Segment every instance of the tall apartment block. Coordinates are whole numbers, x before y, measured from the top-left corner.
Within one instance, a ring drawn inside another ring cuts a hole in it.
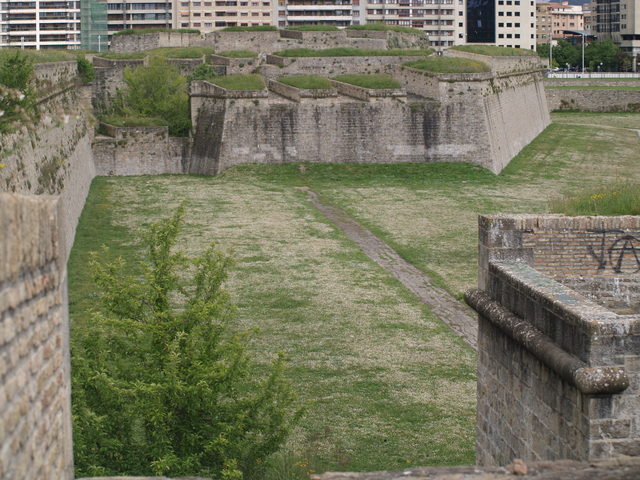
[[[610,38],[623,50],[632,55],[640,55],[640,0],[592,0],[591,5],[591,33],[601,39],[606,39]]]
[[[358,24],[360,20],[360,0],[278,0],[278,27],[290,26],[321,25],[321,24],[339,27],[345,27],[354,24]]]
[[[466,43],[479,43],[494,44],[500,46],[535,50],[536,42],[536,11],[535,0],[467,0],[468,4],[466,10],[467,16]]]
[[[80,1],[62,1],[58,0],[46,1],[9,1],[1,2],[0,7],[1,18],[0,23],[2,31],[0,37],[0,47],[21,47],[33,49],[80,49]]]

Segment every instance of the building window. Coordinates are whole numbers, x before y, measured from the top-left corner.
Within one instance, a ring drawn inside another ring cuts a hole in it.
[[[516,23],[514,24],[515,28],[520,28],[520,23]],[[545,27],[542,27],[543,31]]]
[[[201,2],[193,2],[193,6],[197,6],[197,7],[201,6]]]
[[[201,13],[197,12],[199,13],[193,13],[193,16],[196,17],[200,17],[201,15]]]
[[[513,12],[509,11],[507,12],[506,13],[507,16],[512,16],[513,14]]]
[[[189,23],[181,23],[181,27],[185,28],[189,26]]]
[[[198,23],[194,23],[193,26],[196,27],[201,27],[201,23],[197,22]]]
[[[263,12],[263,16],[270,16],[270,12]]]
[[[463,23],[461,22],[460,21],[458,25],[460,26],[458,27],[463,27]]]
[[[211,17],[212,15],[212,13],[210,12],[205,12],[204,15],[206,17]]]
[[[507,34],[507,38],[512,38],[512,34],[508,33],[510,34]]]
[[[515,38],[520,38],[520,34],[515,34]]]
[[[206,28],[210,28],[212,27],[212,23],[204,23],[204,27]]]
[[[512,27],[512,23],[508,23],[505,25],[509,28],[511,28]]]
[[[499,34],[498,37],[500,38],[504,38],[504,34]]]
[[[504,12],[498,12],[498,16],[504,16]]]
[[[504,23],[498,23],[498,27],[500,28],[504,28]]]
[[[464,15],[463,11],[459,11],[459,16],[463,16]]]

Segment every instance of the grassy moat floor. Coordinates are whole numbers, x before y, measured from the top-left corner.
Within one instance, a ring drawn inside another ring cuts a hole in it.
[[[95,178],[79,226],[69,265],[69,288],[72,330],[82,328],[86,309],[95,307],[96,291],[86,268],[88,254],[104,245],[135,263],[138,248],[133,240],[138,228],[170,213],[184,197],[190,199],[182,249],[195,254],[213,241],[223,250],[233,250],[237,262],[227,286],[238,308],[238,329],[260,328],[249,344],[255,359],[264,366],[281,349],[289,355],[289,373],[303,401],[309,404],[308,413],[274,463],[269,478],[295,478],[313,471],[366,471],[401,469],[407,466],[461,465],[474,463],[476,355],[398,282],[368,257],[308,202],[299,187],[307,186],[360,222],[458,298],[477,283],[477,215],[483,213],[548,213],[549,199],[614,181],[637,183],[640,179],[640,114],[553,113],[553,123],[498,175],[471,164],[334,165],[330,164],[248,165],[232,168],[218,177],[188,176]]]

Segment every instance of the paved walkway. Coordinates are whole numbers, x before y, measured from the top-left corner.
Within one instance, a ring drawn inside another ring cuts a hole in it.
[[[322,203],[317,194],[307,189],[304,189],[310,202],[330,220],[334,223],[372,259],[398,279],[421,301],[428,306],[434,314],[460,336],[475,350],[477,350],[477,320],[473,311],[456,299],[443,289],[432,285],[430,277],[400,257],[394,250],[368,230],[337,208]]]

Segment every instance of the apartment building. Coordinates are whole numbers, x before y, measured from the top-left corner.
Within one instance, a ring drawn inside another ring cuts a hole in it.
[[[0,47],[22,47],[32,49],[80,49],[80,2],[55,0],[47,1],[9,1],[0,3],[1,21]]]
[[[327,25],[339,27],[345,27],[354,24],[359,24],[360,18],[360,0],[279,0],[277,10],[278,26],[282,28],[289,26],[322,25]]]
[[[550,3],[536,3],[536,43],[552,43],[552,14],[550,11]]]
[[[500,46],[535,50],[536,42],[536,11],[535,0],[468,0],[467,19],[466,43],[481,43],[494,44]]]
[[[591,5],[592,14],[591,17],[591,26],[592,34],[598,36],[599,39],[605,39],[610,38],[623,50],[632,55],[640,55],[640,0],[592,0]]]

